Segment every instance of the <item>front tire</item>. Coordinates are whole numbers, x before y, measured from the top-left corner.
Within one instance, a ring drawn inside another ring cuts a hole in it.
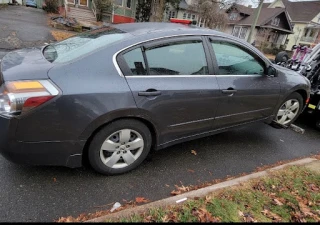
[[[88,157],[91,165],[97,172],[107,175],[112,175],[125,173],[134,169],[140,165],[148,155],[150,151],[152,140],[151,134],[147,126],[140,121],[128,119],[123,119],[110,123],[96,134],[89,145]]]
[[[275,63],[279,63],[286,62],[288,61],[289,57],[287,53],[288,52],[283,51],[281,52],[280,52],[276,55],[275,59]]]
[[[303,108],[303,100],[302,96],[298,93],[294,92],[295,93],[290,94],[283,102],[279,108],[276,115],[274,120],[278,123],[285,126],[289,126],[290,125],[297,119],[301,112]]]

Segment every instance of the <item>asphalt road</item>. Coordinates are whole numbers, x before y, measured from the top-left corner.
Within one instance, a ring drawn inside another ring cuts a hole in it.
[[[300,119],[296,124],[306,129],[305,134],[298,134],[291,130],[279,130],[260,123],[241,128],[209,137],[173,146],[155,153],[137,169],[127,174],[116,176],[103,176],[96,173],[90,168],[71,169],[58,167],[39,167],[23,166],[10,163],[0,156],[0,222],[51,222],[60,217],[76,216],[84,212],[93,212],[98,210],[109,209],[110,207],[98,207],[117,201],[123,204],[123,200],[133,200],[138,196],[147,198],[153,201],[168,197],[176,185],[194,185],[219,178],[224,178],[228,175],[237,175],[243,173],[253,172],[257,167],[275,163],[281,160],[288,160],[320,153],[319,143],[320,133],[309,125]],[[197,155],[192,154],[190,150],[195,150]]]
[[[30,47],[43,45],[44,43],[54,39],[50,32],[50,28],[47,24],[47,20],[48,18],[44,10],[30,7],[20,6],[9,6],[3,9],[0,9],[0,49],[12,49],[10,50],[26,47]]]

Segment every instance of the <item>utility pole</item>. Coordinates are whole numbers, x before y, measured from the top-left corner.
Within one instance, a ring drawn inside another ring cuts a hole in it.
[[[251,40],[253,35],[253,32],[256,26],[260,13],[263,3],[263,0],[258,0],[260,1],[259,4],[258,8],[255,11],[255,15],[253,24],[251,26],[250,33],[249,31],[249,36],[247,42],[251,44]]]

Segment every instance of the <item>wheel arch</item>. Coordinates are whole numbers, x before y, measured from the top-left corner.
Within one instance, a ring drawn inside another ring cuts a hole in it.
[[[151,118],[145,115],[146,114],[138,113],[134,113],[128,116],[128,113],[126,116],[121,112],[117,111],[117,116],[105,115],[101,117],[100,117],[90,124],[86,130],[82,133],[80,138],[82,139],[86,139],[86,142],[83,149],[82,160],[83,162],[87,160],[87,157],[89,146],[94,136],[102,129],[109,124],[116,121],[124,119],[129,119],[136,120],[141,122],[147,126],[150,132],[152,137],[152,141],[151,150],[155,150],[158,144],[159,140],[159,132],[158,127],[154,122],[149,119]]]

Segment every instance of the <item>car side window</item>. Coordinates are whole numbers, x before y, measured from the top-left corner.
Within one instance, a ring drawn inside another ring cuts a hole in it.
[[[173,42],[166,44],[149,48],[145,50],[150,75],[205,75],[209,73],[203,45],[201,41],[185,41],[181,42]]]
[[[146,75],[146,68],[141,48],[136,48],[124,54],[123,53],[124,60],[125,60],[133,75]]]
[[[256,75],[254,74],[263,75],[264,73],[264,64],[258,61],[257,56],[255,57],[250,53],[249,53],[237,45],[226,42],[220,41],[211,42],[216,58],[218,64],[219,70],[219,74],[222,75]]]

